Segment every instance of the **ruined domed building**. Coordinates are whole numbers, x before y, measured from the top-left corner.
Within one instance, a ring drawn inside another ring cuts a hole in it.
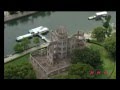
[[[32,63],[33,67],[37,72],[36,71],[37,77],[38,78],[47,78],[51,76],[51,75],[55,75],[65,71],[66,70],[67,70],[70,64],[70,58],[71,54],[74,49],[80,49],[84,48],[86,44],[85,45],[85,40],[84,33],[80,33],[79,31],[75,34],[70,37],[68,37],[68,35],[67,31],[64,27],[60,26],[59,28],[54,31],[51,31],[50,34],[50,41],[51,41],[46,48],[38,50],[30,54],[30,60]]]
[[[80,33],[78,30],[78,33],[74,35],[73,36],[68,38],[68,34],[65,28],[61,26],[62,27],[60,27],[56,30],[53,32],[51,32],[51,42],[47,48],[47,58],[50,64],[53,64],[57,62],[57,60],[62,60],[68,57],[69,57],[72,52],[72,50],[79,48],[80,49],[85,47],[85,42],[84,33]]]

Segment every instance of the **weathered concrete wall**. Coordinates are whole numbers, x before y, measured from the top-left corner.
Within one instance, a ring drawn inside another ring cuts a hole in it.
[[[33,57],[30,55],[30,60],[32,64],[34,69],[35,69],[37,78],[40,79],[48,79],[49,76],[56,75],[67,70],[68,70],[69,65],[63,66],[65,67],[58,68],[52,71],[46,71],[44,67]]]
[[[36,72],[37,79],[46,79],[47,77],[46,71],[44,69],[34,58],[30,55],[30,62],[32,63],[33,67]]]
[[[32,11],[28,12],[23,12],[23,14],[21,13],[16,14],[12,15],[5,16],[4,19],[4,23],[9,21],[12,20],[20,18],[26,16],[36,13],[38,12],[36,11]]]

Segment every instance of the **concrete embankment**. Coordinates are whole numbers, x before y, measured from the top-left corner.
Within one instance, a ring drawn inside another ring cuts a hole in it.
[[[20,18],[26,16],[34,14],[38,12],[39,11],[31,11],[29,12],[25,12],[12,15],[6,16],[4,18],[4,23],[5,23],[12,20]]]

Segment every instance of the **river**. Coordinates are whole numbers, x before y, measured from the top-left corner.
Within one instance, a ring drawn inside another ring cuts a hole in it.
[[[88,17],[93,15],[96,13],[93,11],[84,11],[86,12],[80,11],[79,12],[73,11],[68,11],[62,12],[64,11],[57,12],[57,11],[55,12],[40,12],[33,15],[20,18],[19,19],[10,21],[4,24],[4,56],[14,53],[14,52],[13,48],[16,43],[16,37],[20,36],[21,35],[27,34],[29,29],[35,28],[40,26],[44,26],[49,28],[50,30],[54,30],[60,26],[65,26],[65,27],[67,30],[69,35],[71,35],[77,32],[78,30],[82,32],[88,32],[94,29],[95,27],[103,25],[101,21],[88,20]],[[108,11],[108,12],[112,17],[111,22],[116,24],[116,12]],[[49,39],[49,34],[47,36]],[[41,42],[43,42],[42,39]]]

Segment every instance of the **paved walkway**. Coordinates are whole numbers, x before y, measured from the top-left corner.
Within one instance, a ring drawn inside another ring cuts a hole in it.
[[[43,43],[43,44],[37,47],[34,47],[28,50],[23,52],[24,53],[15,54],[9,57],[5,58],[4,59],[4,63],[6,63],[15,59],[29,53],[36,50],[47,47],[49,44],[50,43]]]
[[[15,19],[25,16],[30,15],[38,12],[36,11],[28,11],[30,12],[25,12],[12,15],[6,16],[4,18],[4,22],[5,22]]]

